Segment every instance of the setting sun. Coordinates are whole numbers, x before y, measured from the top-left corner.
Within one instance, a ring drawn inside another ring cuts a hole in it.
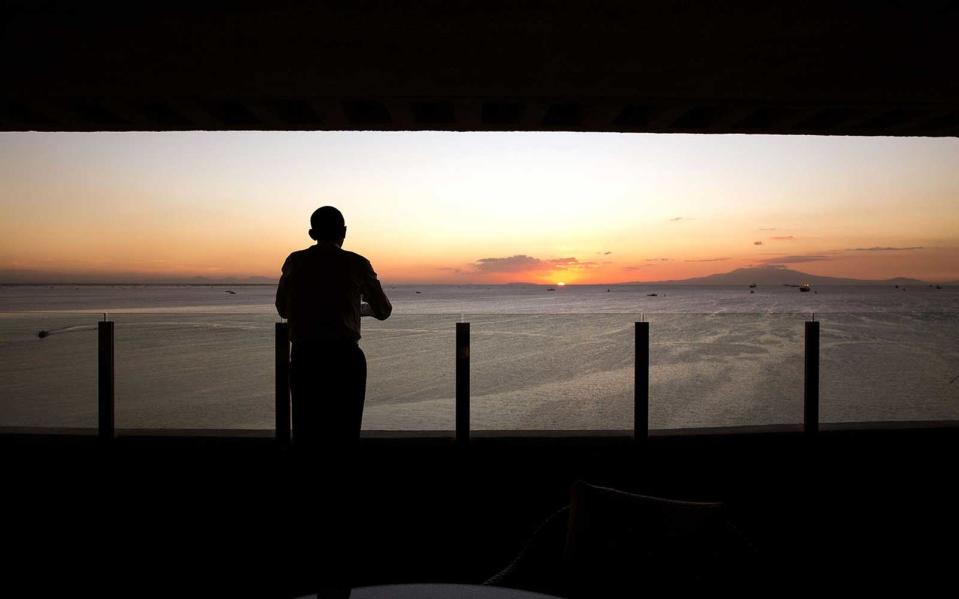
[[[561,286],[565,286],[566,284],[565,282],[561,281],[560,281],[556,283],[558,284],[556,285]]]

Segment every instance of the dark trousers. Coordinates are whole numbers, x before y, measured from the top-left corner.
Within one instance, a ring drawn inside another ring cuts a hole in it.
[[[353,511],[356,450],[362,422],[367,371],[365,355],[355,342],[308,344],[294,342],[291,354],[290,384],[292,399],[293,440],[297,458],[294,463],[296,470],[292,507],[296,512],[296,556],[291,565],[304,585],[300,594],[317,593],[319,597],[346,597],[355,577],[357,559],[355,515]]]
[[[292,398],[292,419],[294,443],[301,446],[324,446],[347,449],[359,439],[365,396],[367,367],[364,353],[356,343],[344,341],[312,344],[294,343],[291,355],[290,383]]]

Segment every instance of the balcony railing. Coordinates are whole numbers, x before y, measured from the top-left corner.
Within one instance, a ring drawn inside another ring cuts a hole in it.
[[[959,413],[959,350],[953,342],[959,332],[959,316],[949,313],[848,313],[816,315],[720,313],[706,314],[532,314],[396,315],[386,322],[364,321],[364,350],[370,363],[364,429],[386,431],[448,431],[464,442],[473,431],[610,431],[644,440],[651,430],[790,425],[815,433],[820,423],[956,420]],[[7,325],[0,374],[6,397],[0,409],[0,427],[95,427],[108,439],[118,430],[183,429],[273,430],[281,442],[290,441],[286,325],[274,322],[268,312],[242,314],[130,312],[100,323],[92,313],[20,315]]]

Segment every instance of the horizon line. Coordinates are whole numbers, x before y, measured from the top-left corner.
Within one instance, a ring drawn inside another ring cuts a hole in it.
[[[566,283],[562,285],[546,283],[525,282],[485,283],[388,283],[383,286],[388,288],[395,287],[506,287],[531,286],[552,288],[573,287],[606,287],[656,285],[733,287],[748,285],[747,283],[685,283],[701,277],[695,277],[688,279],[649,281],[634,281],[610,283]],[[155,286],[200,287],[276,287],[278,283],[239,283],[217,282],[200,283],[195,282],[159,281],[140,282],[132,281],[102,282],[10,282],[0,281],[0,286],[9,287],[47,286],[66,287],[114,287],[127,286],[132,287]],[[848,279],[863,284],[882,284],[890,281],[905,280],[914,281],[913,285],[959,285],[959,280],[944,280],[940,281],[915,279],[911,277],[893,277],[884,279]],[[791,286],[785,283],[756,283],[757,286],[774,287]],[[820,286],[843,286],[849,284],[825,282],[816,284]],[[843,277],[829,277],[841,280]]]
[[[708,280],[746,271],[771,271],[792,273],[796,278],[824,279],[855,282],[859,284],[875,284],[892,281],[909,280],[924,284],[959,284],[959,279],[948,278],[936,279],[923,279],[902,275],[876,279],[851,276],[819,275],[790,268],[784,265],[762,265],[736,268],[726,271],[678,279],[663,279],[648,281],[637,280],[614,282],[550,282],[516,281],[494,282],[436,282],[418,281],[389,283],[380,278],[381,283],[396,286],[542,286],[547,287],[578,286],[612,286],[668,284],[737,285],[745,283],[690,283],[691,281]],[[0,280],[0,286],[38,286],[46,285],[69,286],[142,286],[146,285],[199,286],[276,286],[279,279],[261,275],[228,275],[221,277],[210,277],[202,275],[177,275],[119,274],[130,279],[93,279],[93,275],[58,273],[54,271],[49,273],[50,279],[44,280],[44,271],[24,270],[22,280]],[[89,279],[85,281],[70,280],[71,276],[80,276]],[[4,275],[15,275],[18,270],[5,270]],[[823,285],[833,284],[826,281],[817,284]],[[779,285],[783,283],[777,282],[764,285]],[[763,284],[758,279],[752,283]]]

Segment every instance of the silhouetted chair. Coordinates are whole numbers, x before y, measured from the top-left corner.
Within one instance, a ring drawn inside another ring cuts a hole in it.
[[[562,596],[566,594],[565,579],[562,570],[570,509],[568,505],[556,511],[540,524],[522,549],[509,565],[486,581],[485,584],[526,590]]]
[[[731,591],[740,596],[759,590],[761,573],[752,544],[728,519],[725,506],[720,503],[685,502],[633,494],[578,481],[571,487],[571,503],[553,514],[542,523],[518,555],[506,568],[485,583],[569,597],[619,596],[623,593],[674,593]]]

